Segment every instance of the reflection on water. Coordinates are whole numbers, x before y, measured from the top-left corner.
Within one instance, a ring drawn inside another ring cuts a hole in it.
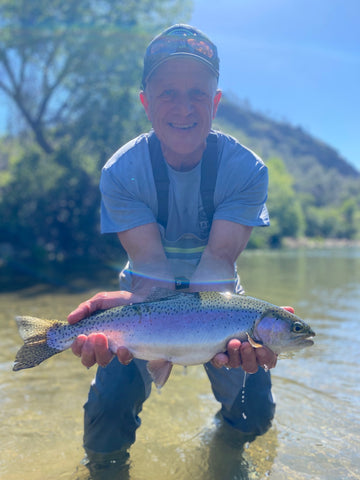
[[[317,333],[315,346],[297,353],[293,359],[281,359],[273,373],[273,389],[277,399],[277,410],[273,428],[268,433],[249,444],[243,444],[223,433],[215,418],[218,407],[202,367],[188,367],[186,376],[182,368],[177,367],[161,393],[153,392],[142,413],[142,427],[138,430],[137,441],[131,450],[130,478],[138,480],[212,480],[259,479],[290,480],[318,479],[323,480],[360,479],[359,442],[360,438],[359,411],[360,403],[359,360],[360,344],[359,323],[360,301],[360,250],[343,250],[318,251],[248,252],[242,256],[239,267],[247,293],[282,305],[293,305],[299,315],[309,322]],[[94,370],[87,371],[69,351],[49,360],[37,368],[15,373],[11,371],[13,359],[21,343],[13,319],[16,314],[27,314],[43,317],[64,318],[68,312],[92,292],[79,294],[43,289],[38,286],[24,291],[0,295],[1,305],[0,319],[1,337],[0,362],[0,477],[9,480],[42,480],[67,479],[89,480],[88,469],[79,463],[83,457],[82,442],[82,408]]]

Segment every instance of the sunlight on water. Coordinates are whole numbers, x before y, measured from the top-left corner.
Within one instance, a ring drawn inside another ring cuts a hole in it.
[[[277,408],[274,424],[268,433],[241,448],[222,436],[214,417],[219,407],[212,394],[207,377],[202,367],[189,367],[185,376],[182,367],[176,367],[160,395],[154,389],[141,414],[142,424],[131,452],[130,480],[226,480],[249,479],[298,480],[347,480],[360,479],[359,441],[360,437],[359,411],[360,407],[359,357],[360,347],[359,321],[360,303],[360,251],[350,250],[320,251],[251,252],[243,256],[239,264],[240,272],[248,294],[282,305],[294,305],[297,314],[309,323],[316,332],[315,346],[297,353],[292,359],[280,359],[272,375]],[[0,317],[1,337],[0,362],[0,477],[9,480],[89,480],[88,469],[79,463],[83,457],[82,440],[83,418],[82,405],[85,401],[94,370],[86,370],[70,352],[64,352],[36,368],[14,373],[11,369],[16,352],[21,343],[13,318],[17,314],[27,314],[41,317],[64,318],[71,309],[94,292],[73,295],[39,287],[0,295],[1,307]]]

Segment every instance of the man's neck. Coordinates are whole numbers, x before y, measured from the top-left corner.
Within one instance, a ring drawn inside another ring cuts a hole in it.
[[[165,146],[161,144],[163,155],[166,161],[174,170],[181,171],[187,171],[192,170],[195,166],[199,164],[201,160],[206,147],[206,143],[193,152],[186,154],[180,154],[171,150]]]

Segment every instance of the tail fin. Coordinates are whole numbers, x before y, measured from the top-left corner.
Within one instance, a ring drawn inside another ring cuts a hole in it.
[[[58,322],[26,316],[17,316],[16,320],[20,335],[24,341],[24,344],[17,353],[13,369],[15,371],[28,368],[31,368],[38,365],[45,360],[62,351],[48,346],[47,343],[47,331]]]

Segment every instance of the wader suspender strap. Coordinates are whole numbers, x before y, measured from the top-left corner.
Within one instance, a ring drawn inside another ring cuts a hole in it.
[[[217,175],[218,161],[217,135],[211,132],[207,138],[207,146],[203,155],[201,169],[201,180],[200,189],[203,206],[207,216],[210,226],[212,222],[214,213],[214,194]],[[166,229],[168,218],[169,184],[169,180],[167,171],[167,167],[163,156],[160,143],[153,130],[149,136],[149,148],[155,184],[157,193],[158,205],[158,212],[157,221]]]

